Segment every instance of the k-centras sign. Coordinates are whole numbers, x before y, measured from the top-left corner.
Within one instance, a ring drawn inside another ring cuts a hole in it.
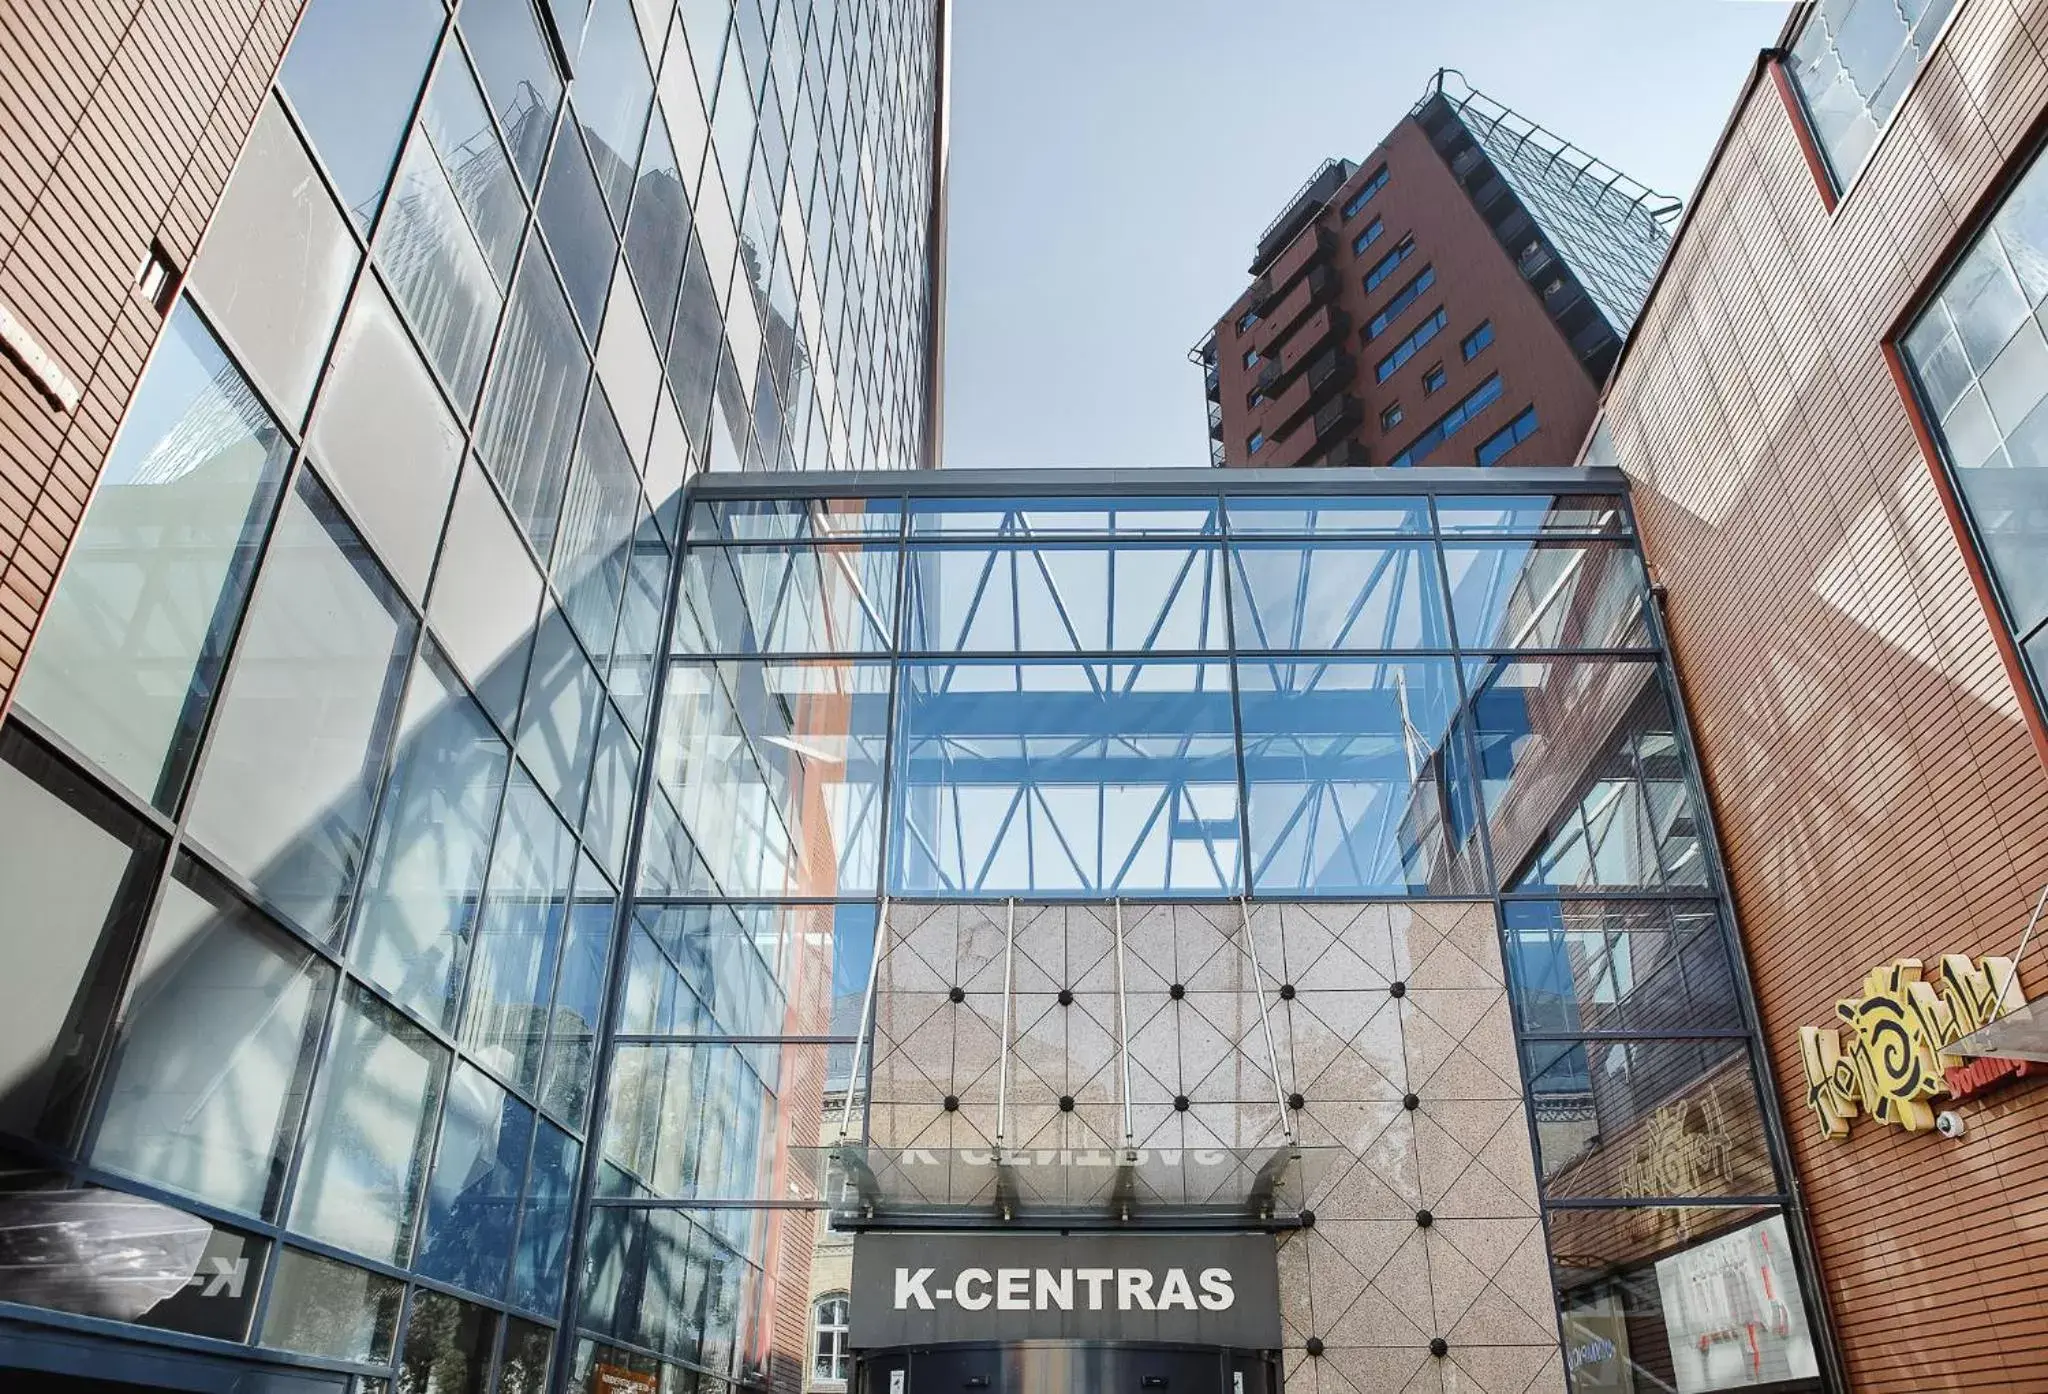
[[[870,1232],[855,1238],[849,1338],[858,1349],[941,1342],[1052,1339],[1167,1341],[1268,1348],[1280,1343],[1275,1242],[1267,1235],[1014,1234],[918,1234]]]

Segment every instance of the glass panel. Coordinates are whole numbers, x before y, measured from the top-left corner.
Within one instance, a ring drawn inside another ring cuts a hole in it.
[[[459,45],[444,45],[442,60],[422,110],[422,129],[499,287],[510,283],[526,221],[527,201],[472,72]]]
[[[729,663],[672,665],[664,697],[655,776],[680,811],[682,828],[650,818],[642,864],[643,889],[748,896],[860,895],[875,890],[880,847],[880,802],[890,674],[881,664]],[[691,839],[701,862],[690,856]]]
[[[1778,1192],[1747,1044],[1738,1040],[1525,1041],[1524,1068],[1537,1127],[1538,1170],[1549,1197],[1642,1199],[1772,1195]]]
[[[1477,664],[1468,675],[1494,862],[1501,883],[1514,890],[1544,887],[1624,888],[1706,886],[1707,868],[1688,778],[1689,771],[1656,665],[1646,661],[1553,658]]]
[[[489,1310],[424,1288],[412,1292],[406,1339],[399,1370],[399,1394],[484,1394],[497,1336],[498,1314]]]
[[[625,255],[657,342],[666,340],[681,278],[685,239],[682,232],[690,227],[690,207],[665,127],[658,115],[650,120],[641,157],[632,210],[625,228]]]
[[[1531,1032],[1741,1030],[1744,1025],[1720,917],[1712,902],[1581,901],[1551,902],[1512,901],[1503,905],[1517,1018],[1522,1029]]]
[[[534,1112],[467,1063],[459,1063],[451,1080],[414,1266],[422,1275],[494,1298],[504,1295],[519,1199],[534,1128]]]
[[[448,1028],[460,993],[470,937],[508,765],[508,751],[476,704],[430,652],[415,667],[400,724],[396,756],[359,905],[353,958],[364,975],[432,1024]]]
[[[1237,773],[1228,667],[1221,664],[912,664],[904,667],[894,824],[901,830],[894,871],[895,889],[906,894],[1153,893],[1213,894],[1235,890],[1239,880]]]
[[[555,143],[538,207],[540,224],[585,335],[592,343],[596,340],[619,246],[594,170],[580,140],[567,128]]]
[[[530,188],[540,174],[561,93],[561,82],[528,0],[467,0],[457,21],[518,169]]]
[[[596,358],[596,370],[608,404],[636,470],[646,468],[652,424],[661,398],[662,368],[630,284],[625,266],[615,266]],[[678,482],[682,471],[682,461],[673,466]]]
[[[768,1036],[782,1033],[815,1035],[827,1033],[826,975],[832,970],[826,955],[833,931],[829,907],[717,906],[641,906],[620,1031],[629,1034],[699,1033]],[[784,983],[793,985],[799,1000],[792,1005]]]
[[[20,680],[15,700],[118,779],[167,810],[178,800],[282,478],[289,448],[252,391],[188,307],[174,311],[100,479]]]
[[[890,648],[897,602],[898,552],[892,547],[831,546],[792,548],[691,548],[685,555],[681,595],[696,623],[678,626],[678,649],[740,655],[767,652],[810,653],[880,653]]]
[[[1994,450],[1981,469],[1957,469],[1955,477],[1979,539],[1987,565],[1997,581],[2016,630],[2024,633],[2048,616],[2048,567],[2041,564],[2044,547],[2048,547],[2048,405],[2036,407],[2005,442],[2006,450]]]
[[[1818,1355],[1784,1216],[1774,1210],[1746,1207],[1657,1207],[1553,1212],[1548,1221],[1565,1341],[1576,1389],[1591,1394],[1629,1390],[1711,1391],[1756,1386],[1797,1394],[1820,1390]]]
[[[136,967],[104,1097],[106,1108],[92,1155],[95,1164],[234,1211],[270,1214],[309,1088],[312,1065],[335,977],[332,969],[186,859],[168,888]]]
[[[603,999],[616,904],[611,888],[585,857],[578,874],[548,1032],[547,1054],[541,1104],[579,1129],[584,1124],[596,1051],[597,1029]]]
[[[1488,495],[1472,497],[1438,497],[1436,503],[1440,530],[1446,534],[1525,533],[1534,534],[1626,534],[1629,529],[1621,495]]]
[[[367,232],[376,214],[445,17],[445,9],[433,0],[314,0],[304,11],[277,80],[359,229]]]
[[[194,792],[187,824],[192,837],[254,883],[267,899],[319,940],[332,940],[343,923],[365,853],[375,792],[396,719],[414,624],[388,580],[312,478],[304,474],[273,535]]]
[[[669,340],[666,367],[667,378],[682,418],[693,439],[702,442],[709,427],[711,395],[724,339],[723,311],[701,246],[693,239],[684,263],[682,286],[673,330]]]
[[[552,1310],[559,1301],[566,1272],[574,1199],[578,1186],[582,1152],[578,1142],[543,1119],[535,1139],[530,1175],[522,1207],[519,1239],[515,1258],[512,1301],[529,1309]]]
[[[1652,645],[1642,605],[1648,585],[1637,553],[1623,545],[1551,542],[1445,546],[1444,553],[1459,641],[1464,648],[1638,648]]]
[[[478,432],[478,448],[503,491],[511,511],[541,558],[550,554],[591,363],[566,303],[544,259],[530,250],[521,268],[496,358]]]
[[[549,1004],[561,945],[575,848],[574,840],[531,779],[516,769],[505,802],[479,927],[462,1034],[463,1043],[482,1062],[527,1094],[534,1092],[539,1083]]]
[[[555,1332],[551,1329],[528,1321],[507,1317],[504,1324],[506,1329],[495,1394],[545,1394]]]
[[[111,1022],[130,948],[139,932],[162,863],[163,839],[96,786],[80,778],[11,728],[0,734],[0,840],[0,900],[20,924],[37,926],[37,933],[9,936],[10,1007],[0,1018],[0,1131],[63,1141],[67,1116]]]
[[[281,1250],[259,1341],[263,1345],[317,1356],[382,1363],[391,1357],[405,1286],[397,1280],[286,1247]]]
[[[1434,556],[1426,545],[1358,545],[1325,543],[1307,547],[1270,544],[1234,544],[1232,597],[1236,643],[1241,651],[1265,649],[1391,649],[1449,646],[1449,633]]]
[[[993,500],[912,499],[911,504],[911,533],[956,536],[1027,536],[1051,534],[1082,534],[1134,537],[1153,535],[1213,534],[1218,530],[1217,501],[1210,498],[1180,498],[1078,499],[1034,498]]]
[[[1225,629],[1217,550],[1213,547],[1081,546],[1057,545],[1028,548],[916,548],[909,552],[904,651],[954,653],[1199,651],[1224,647]]]
[[[340,335],[312,422],[310,442],[320,472],[411,598],[424,595],[461,457],[462,436],[374,277],[360,281],[355,302]]]
[[[344,999],[321,1071],[319,1093],[306,1132],[290,1221],[293,1229],[389,1264],[403,1261],[409,1249],[411,1230],[447,1067],[447,1054],[424,1031],[385,1007],[360,988],[351,988]]]
[[[592,773],[592,788],[584,814],[583,829],[588,847],[597,854],[614,877],[622,874],[636,789],[639,752],[625,723],[608,703],[601,709],[598,742]]]
[[[615,219],[624,220],[653,89],[629,0],[597,0],[591,12],[577,69],[575,109],[581,122],[600,185]]]
[[[1416,497],[1350,497],[1339,495],[1305,497],[1291,493],[1281,496],[1232,496],[1225,499],[1229,529],[1236,535],[1283,534],[1327,536],[1401,534],[1427,534],[1430,530],[1427,499]]]
[[[475,401],[502,300],[500,288],[462,212],[441,163],[426,139],[417,136],[406,150],[388,212],[379,229],[375,255],[404,314],[426,350],[430,362],[465,413]]]
[[[585,415],[565,501],[552,572],[570,620],[588,650],[601,662],[611,651],[640,502],[640,490],[633,464],[602,395],[593,393]]]
[[[543,584],[522,541],[486,478],[472,465],[458,488],[428,609],[428,620],[460,672],[473,684],[485,707],[508,729],[518,712]]]
[[[285,115],[273,101],[264,104],[190,274],[190,285],[241,360],[290,422],[301,421],[358,261],[358,248]]]
[[[694,543],[721,540],[752,541],[828,539],[842,537],[895,537],[902,527],[902,502],[894,498],[811,498],[782,500],[739,500],[696,503],[690,514],[688,537]]]
[[[550,605],[544,614],[536,636],[533,663],[516,744],[522,760],[557,806],[579,821],[587,791],[603,695],[600,680],[578,646],[562,613]]]
[[[240,1343],[247,1340],[271,1247],[270,1241],[211,1222],[194,1271],[203,1277],[197,1282],[188,1279],[183,1288],[159,1300],[136,1318],[141,1324],[169,1331]],[[93,1310],[90,1305],[74,1309],[93,1316],[107,1316],[105,1309]],[[137,1198],[124,1196],[119,1199],[124,1207],[134,1207]],[[111,1198],[114,1192],[99,1192]]]
[[[1254,889],[1256,893],[1374,894],[1443,893],[1472,889],[1476,877],[1462,850],[1472,829],[1473,809],[1463,754],[1454,738],[1451,719],[1458,702],[1454,668],[1450,662],[1240,662],[1238,668]]]
[[[635,730],[644,728],[651,702],[665,597],[670,587],[671,556],[652,524],[644,520],[638,531],[628,569],[617,638],[608,682],[611,693]]]

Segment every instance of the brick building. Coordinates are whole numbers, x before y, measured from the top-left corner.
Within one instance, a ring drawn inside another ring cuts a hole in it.
[[[1259,467],[1520,463],[1565,458],[1589,425],[1600,388],[1664,253],[1676,205],[1441,71],[1424,97],[1366,158],[1327,160],[1261,234],[1249,272],[1252,282],[1192,354],[1206,375],[1212,464]]]
[[[2048,735],[2042,717],[2048,578],[2048,345],[2037,318],[2048,289],[2048,166],[2039,155],[2048,117],[2048,5],[1989,0],[1902,6],[1829,2],[1797,6],[1740,98],[1614,375],[1585,458],[1626,470],[1692,713],[1827,1295],[1858,1391],[2048,1390],[2048,1317],[2038,1301],[2048,1254],[2048,1093],[2025,1081],[1973,1099],[1930,1089],[1913,1131],[1868,1116],[1830,1120],[1812,1105],[1836,1096],[1809,1081],[1800,1028],[1839,1028],[1838,1003],[1866,1001],[1866,975],[1903,959],[1921,959],[1931,982],[1942,955],[2014,956],[2048,879]],[[2048,993],[2038,931],[2017,972],[2024,992]],[[2023,1025],[2006,1031],[2003,1053],[2041,1049]],[[1923,1125],[1944,1109],[1964,1125],[1954,1140]]]

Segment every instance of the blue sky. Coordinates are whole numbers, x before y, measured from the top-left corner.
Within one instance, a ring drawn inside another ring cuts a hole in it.
[[[1789,5],[1773,0],[1071,0],[955,0],[944,462],[953,467],[1206,465],[1205,420],[1199,375],[1184,355],[1241,290],[1257,233],[1326,155],[1361,157],[1409,109],[1437,67],[1459,68],[1475,86],[1660,191],[1688,197],[1759,50],[1775,41]]]

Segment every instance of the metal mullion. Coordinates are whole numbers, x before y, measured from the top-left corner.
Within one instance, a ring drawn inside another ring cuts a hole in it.
[[[641,1046],[674,1045],[756,1045],[798,1046],[832,1046],[856,1044],[862,1038],[858,1035],[782,1035],[715,1033],[654,1033],[618,1033],[611,1038],[615,1044]]]
[[[1714,904],[1720,910],[1721,898],[1713,884],[1709,883],[1671,888],[1606,888],[1602,887],[1502,888],[1497,897],[1505,902],[1532,901],[1541,903],[1587,901]]]
[[[106,1339],[123,1345],[136,1344],[234,1360],[246,1371],[260,1363],[388,1380],[396,1367],[390,1362],[348,1361],[257,1345],[255,1337],[234,1341],[122,1321],[118,1319],[63,1311],[11,1300],[0,1300],[0,1320],[32,1327],[52,1328]]]
[[[747,1211],[826,1211],[830,1209],[830,1202],[776,1198],[638,1197],[618,1197],[614,1198],[592,1198],[592,1209],[605,1209],[651,1211],[656,1210],[688,1212],[702,1210]],[[742,1252],[742,1260],[754,1266]]]
[[[1686,1208],[1751,1208],[1755,1207],[1788,1208],[1789,1197],[1781,1192],[1772,1194],[1641,1198],[1582,1197],[1553,1197],[1546,1195],[1543,1203],[1546,1209],[1572,1211],[1627,1210],[1648,1210]]]
[[[1733,1040],[1749,1043],[1752,1036],[1743,1028],[1683,1028],[1664,1030],[1609,1029],[1572,1031],[1518,1030],[1517,1039],[1524,1044],[1572,1044],[1606,1042],[1669,1042]]]

